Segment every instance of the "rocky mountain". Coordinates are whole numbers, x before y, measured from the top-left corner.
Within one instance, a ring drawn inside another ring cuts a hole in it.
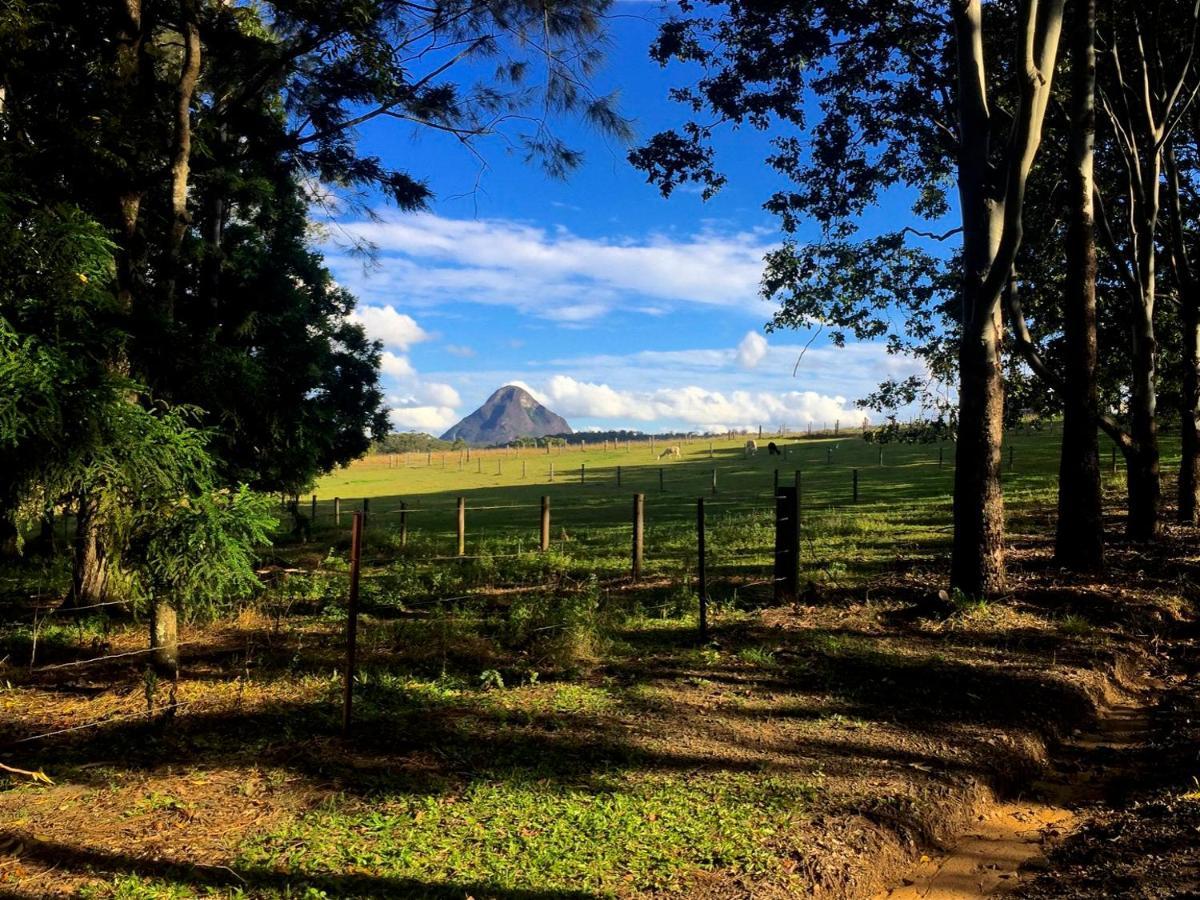
[[[471,444],[489,445],[506,443],[521,437],[536,437],[572,433],[572,429],[564,419],[541,404],[526,391],[514,385],[507,385],[494,392],[485,403],[442,435],[443,440],[453,440],[460,438]]]

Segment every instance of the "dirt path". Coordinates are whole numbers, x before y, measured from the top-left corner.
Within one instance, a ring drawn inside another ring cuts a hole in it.
[[[1044,866],[1045,849],[1071,832],[1078,823],[1077,809],[1103,801],[1128,775],[1129,758],[1148,737],[1151,725],[1148,706],[1134,698],[1106,709],[1093,732],[1078,735],[1063,745],[1047,778],[1032,785],[1031,799],[995,804],[981,813],[977,822],[947,854],[925,858],[896,886],[876,896],[876,900],[961,900],[1002,895],[1015,889],[1027,873]]]

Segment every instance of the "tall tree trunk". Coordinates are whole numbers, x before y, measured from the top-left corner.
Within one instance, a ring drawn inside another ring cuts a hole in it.
[[[1167,182],[1167,210],[1171,237],[1169,258],[1179,293],[1180,343],[1180,385],[1181,461],[1178,484],[1178,518],[1185,524],[1200,524],[1200,285],[1192,258],[1192,248],[1187,239],[1182,193],[1183,187],[1173,147],[1168,143],[1165,155]]]
[[[80,500],[77,512],[77,524],[74,542],[74,562],[71,588],[64,608],[79,608],[105,602],[108,595],[109,564],[104,549],[100,526],[96,513],[96,500],[85,496]]]
[[[1104,565],[1104,534],[1102,512],[1102,488],[1096,415],[1098,408],[1097,366],[1098,360],[1096,285],[1097,263],[1093,199],[1094,171],[1096,64],[1096,0],[1078,0],[1072,32],[1072,60],[1070,166],[1069,174],[1070,212],[1066,241],[1067,285],[1063,306],[1064,364],[1063,391],[1064,418],[1059,474],[1058,516],[1054,557],[1060,565],[1075,571],[1099,571]]]
[[[188,208],[192,139],[191,106],[201,71],[201,42],[195,0],[185,0],[182,4],[183,21],[180,26],[184,49],[180,76],[176,91],[175,130],[171,169],[171,223],[161,313],[165,322],[173,322],[178,288],[183,266],[181,256],[182,246],[191,218]]]
[[[1154,205],[1153,212],[1143,209],[1139,216],[1137,210],[1141,203],[1135,204],[1135,220],[1145,224],[1146,232],[1139,237],[1138,268],[1141,296],[1131,309],[1132,351],[1131,361],[1133,368],[1130,401],[1130,431],[1133,442],[1132,452],[1127,455],[1128,491],[1129,508],[1127,534],[1133,540],[1148,540],[1157,537],[1160,532],[1161,494],[1160,465],[1157,418],[1157,340],[1155,335],[1154,314],[1156,295],[1156,269],[1157,181],[1160,167],[1154,165],[1155,184],[1148,192]]]
[[[1050,0],[1046,4],[1022,0],[1016,63],[1020,93],[1002,169],[994,166],[991,150],[992,125],[988,97],[981,0],[964,0],[953,5],[960,133],[958,176],[963,223],[963,258],[958,439],[956,454],[954,506],[954,538],[951,567],[951,586],[974,596],[1003,591],[1005,586],[1003,497],[1000,484],[1004,394],[1002,366],[1002,299],[1021,243],[1025,187],[1038,150],[1057,58],[1065,0]]]
[[[1004,532],[1004,508],[1001,479],[1004,389],[1000,356],[1001,329],[999,305],[964,336],[960,348],[959,414],[954,493],[954,537],[952,559],[951,585],[969,595],[978,596],[1001,592],[1005,589]]]
[[[157,599],[152,604],[151,610],[150,629],[151,664],[159,674],[172,677],[177,673],[179,664],[178,647],[178,618],[176,609],[171,603]]]
[[[1180,412],[1182,454],[1178,488],[1179,521],[1194,525],[1200,524],[1200,296],[1193,296],[1181,298],[1181,407]]]

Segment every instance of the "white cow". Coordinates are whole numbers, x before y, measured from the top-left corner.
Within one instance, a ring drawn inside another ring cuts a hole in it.
[[[745,444],[744,451],[747,456],[756,454],[758,447],[756,440],[748,440]]]
[[[676,458],[681,458],[681,449],[677,446],[666,448],[659,456],[659,460],[667,457]]]

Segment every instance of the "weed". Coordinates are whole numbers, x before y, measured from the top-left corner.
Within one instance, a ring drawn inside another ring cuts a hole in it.
[[[1075,614],[1066,614],[1058,622],[1058,630],[1064,634],[1074,636],[1086,636],[1092,634],[1095,629],[1091,622],[1081,615]]]
[[[739,651],[737,655],[742,662],[764,668],[777,668],[778,666],[774,653],[763,648],[759,647],[747,647]]]

